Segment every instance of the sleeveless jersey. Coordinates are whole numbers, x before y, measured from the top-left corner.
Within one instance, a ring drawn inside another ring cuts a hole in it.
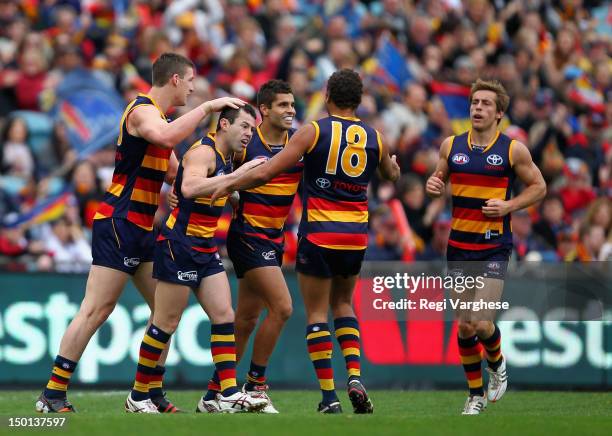
[[[218,223],[228,196],[215,200],[214,204],[210,206],[210,196],[189,199],[184,197],[181,189],[176,189],[176,194],[178,198],[178,204],[169,215],[158,239],[167,239],[179,241],[197,251],[210,253],[217,250],[214,238]],[[192,145],[190,149],[199,146],[210,147],[215,151],[216,162],[214,172],[210,177],[231,173],[232,169],[231,159],[226,160],[216,147],[213,133]],[[181,159],[178,169],[175,183],[175,187],[181,187],[185,170]]]
[[[115,167],[111,183],[93,219],[114,218],[123,218],[147,230],[152,230],[154,218],[159,202],[160,191],[164,181],[172,149],[151,144],[146,140],[129,134],[127,127],[127,118],[134,109],[141,105],[153,105],[159,110],[161,118],[166,119],[164,114],[151,97],[141,94],[128,105],[123,114],[120,124],[120,132],[116,146]]]
[[[231,223],[229,231],[257,237],[279,243],[283,243],[283,228],[289,212],[302,175],[304,163],[299,161],[294,167],[270,180],[267,184],[240,192],[239,206]],[[278,145],[271,146],[267,144],[259,128],[243,153],[242,162],[246,162],[262,157],[270,159],[285,147]],[[286,139],[285,144],[296,130],[290,128]]]
[[[365,250],[367,246],[368,233],[368,212],[367,187],[382,157],[382,148],[380,136],[377,131],[356,118],[331,116],[312,123],[316,131],[316,138],[304,158],[303,213],[298,234],[316,245],[330,249],[347,250]]]
[[[510,200],[515,175],[511,160],[511,149],[513,140],[499,132],[492,141],[483,151],[471,148],[470,131],[461,135],[453,137],[448,159],[452,192],[452,217],[449,244],[456,248],[468,250],[483,250],[512,245],[511,219],[509,214],[503,217],[494,218],[486,217],[482,212],[482,207],[488,199]]]

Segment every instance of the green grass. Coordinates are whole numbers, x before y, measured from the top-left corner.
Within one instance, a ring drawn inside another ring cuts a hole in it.
[[[197,391],[171,391],[169,396],[175,404],[190,413],[158,416],[127,414],[122,409],[127,392],[70,392],[70,399],[80,413],[67,416],[65,427],[60,430],[37,429],[31,430],[8,428],[8,417],[25,416],[42,416],[33,412],[34,403],[39,391],[0,391],[0,434],[41,434],[52,430],[54,434],[133,436],[198,434],[203,435],[286,435],[389,435],[393,434],[432,435],[518,434],[522,435],[612,434],[612,393],[540,392],[527,392],[509,391],[500,403],[491,405],[478,417],[462,417],[460,413],[466,395],[459,391],[370,391],[376,409],[374,415],[353,415],[347,396],[342,391],[341,398],[345,413],[341,415],[320,415],[314,411],[320,395],[315,391],[272,391],[272,397],[281,415],[244,414],[226,415],[205,415],[192,413],[201,393]]]

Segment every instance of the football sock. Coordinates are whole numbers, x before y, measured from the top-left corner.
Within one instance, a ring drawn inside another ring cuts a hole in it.
[[[77,363],[58,355],[57,354],[50,378],[43,394],[48,398],[53,399],[57,399],[66,398],[67,388],[71,377],[76,367]]]
[[[307,326],[306,338],[309,355],[315,369],[316,375],[319,382],[323,398],[323,403],[328,404],[338,400],[335,392],[332,363],[332,353],[333,345],[329,328],[327,323],[315,323]]]
[[[170,334],[164,332],[153,324],[151,324],[144,336],[139,352],[139,357],[134,385],[131,394],[132,399],[136,401],[141,401],[149,398],[149,384],[151,376],[153,376],[158,361],[166,345],[170,338]]]
[[[248,391],[254,391],[256,386],[261,386],[266,384],[266,378],[265,376],[266,366],[259,365],[251,361],[250,368],[247,374],[247,381],[245,389]]]
[[[227,397],[232,395],[239,391],[236,381],[236,357],[234,327],[234,323],[225,323],[223,324],[215,324],[211,325],[211,349],[213,360],[219,380],[220,390],[223,396]]]
[[[480,341],[486,350],[486,354],[488,365],[492,370],[496,371],[499,366],[502,362],[501,345],[501,334],[499,329],[497,325],[495,325],[495,329],[493,333],[489,338],[485,339],[480,338]]]
[[[215,370],[211,379],[209,380],[208,385],[208,390],[204,397],[204,401],[208,401],[216,399],[216,395],[220,392],[220,383],[218,374],[216,370]]]
[[[484,395],[481,364],[482,359],[481,352],[481,347],[478,338],[475,334],[474,336],[467,338],[458,338],[459,351],[461,360],[467,379],[470,393],[471,396],[475,395],[482,396]]]
[[[162,386],[165,370],[164,366],[157,365],[153,370],[149,380],[149,393],[150,397],[163,397],[163,390]]]
[[[353,380],[360,380],[360,340],[359,325],[357,319],[354,317],[342,317],[334,319],[335,334],[342,351],[345,360],[348,377],[349,382]]]

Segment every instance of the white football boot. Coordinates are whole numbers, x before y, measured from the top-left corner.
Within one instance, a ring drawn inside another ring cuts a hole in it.
[[[507,383],[508,377],[507,375],[505,358],[502,354],[502,361],[496,371],[493,371],[491,368],[487,367],[486,370],[489,374],[488,388],[487,393],[488,401],[494,402],[499,401],[504,394],[507,389]]]
[[[268,400],[264,398],[255,398],[245,393],[239,391],[230,396],[226,397],[221,394],[217,394],[217,401],[221,411],[225,413],[250,412],[256,412],[260,411],[267,406]]]
[[[486,408],[487,404],[487,400],[486,396],[469,396],[466,401],[464,407],[464,411],[463,409],[462,415],[477,415],[481,413]]]
[[[196,413],[220,413],[221,409],[217,400],[216,399],[210,400],[205,400],[201,397],[197,405],[196,409]]]
[[[267,414],[278,414],[279,412],[274,406],[270,398],[267,393],[269,389],[268,385],[255,386],[256,389],[252,391],[246,391],[246,382],[242,388],[242,392],[245,393],[254,398],[261,398],[266,399],[269,403],[259,412]]]
[[[125,403],[125,411],[129,413],[142,413],[159,414],[157,407],[153,403],[150,398],[140,401],[136,401],[131,398],[131,393],[129,393]]]

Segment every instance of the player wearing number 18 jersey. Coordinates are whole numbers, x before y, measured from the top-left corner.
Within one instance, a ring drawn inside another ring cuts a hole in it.
[[[280,173],[292,167],[303,157],[304,161],[303,217],[301,223],[296,268],[307,315],[306,341],[323,396],[318,410],[323,413],[341,413],[341,408],[335,391],[331,361],[332,343],[328,320],[330,305],[334,318],[335,334],[343,352],[349,377],[348,390],[355,413],[372,413],[373,407],[361,382],[359,326],[352,307],[352,296],[367,244],[368,205],[366,192],[368,184],[377,168],[386,179],[395,180],[399,177],[399,168],[394,158],[389,157],[380,133],[357,118],[355,112],[361,101],[363,86],[359,75],[352,70],[344,69],[334,73],[328,80],[326,101],[329,117],[306,125],[297,131],[282,151],[255,171],[243,176],[235,182],[222,185],[214,195],[221,196],[236,189],[246,189],[264,184]]]

